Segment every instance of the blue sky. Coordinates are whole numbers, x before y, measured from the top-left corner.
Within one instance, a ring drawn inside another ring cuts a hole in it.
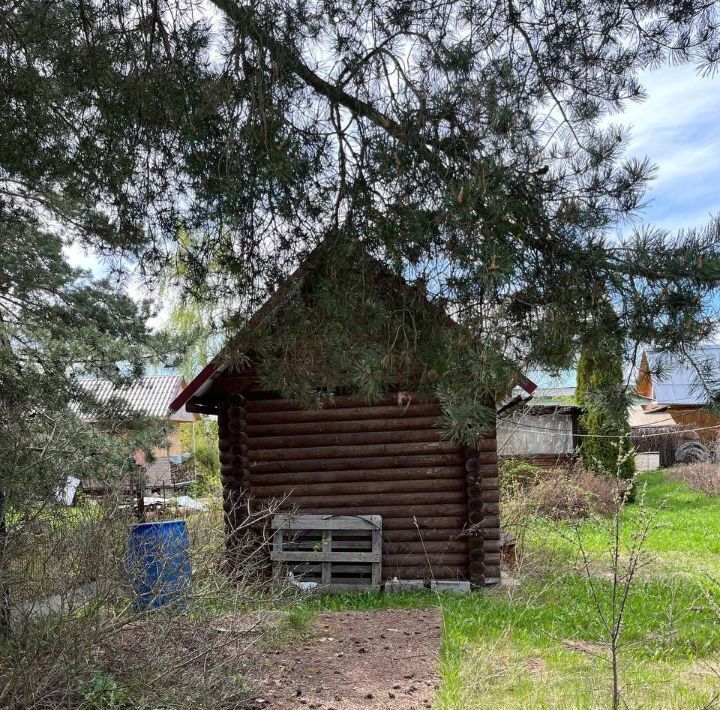
[[[700,225],[708,221],[709,217],[720,212],[720,76],[715,78],[699,77],[691,66],[663,68],[643,75],[643,82],[649,97],[643,102],[630,105],[616,120],[628,124],[632,131],[630,155],[648,156],[659,170],[648,197],[649,204],[642,215],[642,220],[671,229]]]

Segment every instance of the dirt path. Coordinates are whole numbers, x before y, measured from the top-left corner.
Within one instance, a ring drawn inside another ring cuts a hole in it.
[[[390,709],[395,710],[412,710],[431,707],[438,681],[438,662],[442,632],[441,612],[438,608],[383,610],[371,612],[342,612],[317,614],[309,636],[263,657],[258,677],[253,679],[254,697],[248,706],[262,708],[306,708],[322,710]]]

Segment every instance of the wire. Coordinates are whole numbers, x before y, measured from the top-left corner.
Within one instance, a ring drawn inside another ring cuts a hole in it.
[[[632,434],[632,432],[620,435],[589,434],[575,433],[530,425],[525,425],[519,423],[512,429],[511,434],[515,431],[522,430],[530,432],[546,432],[551,435],[564,437],[571,436],[578,438],[598,438],[617,439],[621,437],[629,437],[634,439],[649,438],[668,433],[667,432],[640,434]],[[689,433],[716,429],[720,429],[720,424],[710,426],[678,429],[678,433]],[[672,418],[667,421],[672,421],[677,424]],[[639,428],[648,428],[646,427],[636,427]]]

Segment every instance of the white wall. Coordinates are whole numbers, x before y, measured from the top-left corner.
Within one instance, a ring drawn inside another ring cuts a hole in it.
[[[497,420],[497,434],[498,454],[503,456],[514,455],[545,454],[573,454],[572,417],[569,413],[557,413],[538,415],[529,415],[521,411],[515,411],[509,416]]]

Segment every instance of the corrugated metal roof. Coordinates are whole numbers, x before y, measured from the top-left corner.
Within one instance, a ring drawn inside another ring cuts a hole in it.
[[[113,398],[121,398],[127,402],[129,409],[150,416],[165,418],[177,421],[192,421],[195,417],[183,409],[176,412],[170,412],[170,404],[183,389],[184,383],[182,376],[150,376],[140,378],[130,385],[118,386],[109,380],[99,379],[83,379],[80,384],[89,391],[99,402],[106,402]]]
[[[559,402],[566,404],[573,404],[575,399],[575,394],[576,388],[573,386],[565,386],[561,387],[539,387],[534,394],[533,403],[548,403],[552,404]]]
[[[659,404],[678,404],[699,405],[708,404],[709,397],[702,381],[712,389],[720,374],[720,345],[709,345],[691,351],[687,355],[673,355],[656,351],[645,351],[652,378],[654,400]]]

